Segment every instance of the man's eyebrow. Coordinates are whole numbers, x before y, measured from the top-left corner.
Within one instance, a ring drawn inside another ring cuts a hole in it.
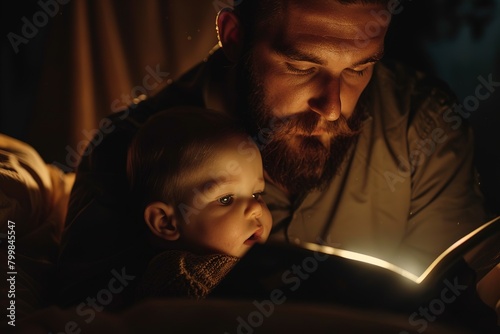
[[[315,63],[319,65],[323,65],[326,63],[318,57],[308,53],[303,52],[291,46],[281,45],[277,44],[274,48],[274,52],[280,56],[287,58],[294,61],[303,61],[308,62]]]
[[[281,45],[277,44],[274,48],[274,52],[280,56],[287,58],[294,61],[303,61],[308,62],[315,63],[319,65],[324,65],[326,64],[323,60],[316,56],[312,54],[306,53],[291,46]],[[356,67],[371,63],[375,63],[379,61],[383,58],[384,54],[384,50],[379,50],[374,54],[364,59],[353,64],[352,67]]]

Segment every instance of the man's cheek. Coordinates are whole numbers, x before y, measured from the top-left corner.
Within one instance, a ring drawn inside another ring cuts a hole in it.
[[[365,87],[366,86],[361,86],[363,87],[356,87],[355,89],[349,90],[345,90],[343,93],[341,90],[341,109],[342,107],[341,113],[348,119],[351,117],[359,99]]]
[[[300,91],[290,91],[282,90],[281,92],[277,90],[277,94],[273,94],[273,96],[269,96],[264,102],[268,109],[272,111],[272,115],[278,118],[282,118],[286,117],[302,112],[308,111],[307,99],[304,94]]]

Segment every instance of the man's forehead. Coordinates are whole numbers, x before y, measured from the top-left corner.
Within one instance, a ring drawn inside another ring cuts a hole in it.
[[[311,1],[291,1],[283,9],[281,19],[276,20],[276,24],[281,25],[279,29],[282,34],[292,36],[315,36],[333,41],[360,41],[383,38],[385,34],[390,21],[390,14],[383,4],[355,4],[343,5],[336,1],[322,1],[315,0]]]

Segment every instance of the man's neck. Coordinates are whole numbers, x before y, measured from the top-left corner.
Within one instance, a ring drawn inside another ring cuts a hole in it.
[[[208,79],[206,80],[203,88],[205,92],[204,96],[206,107],[210,109],[222,111],[231,114],[235,115],[236,103],[237,99],[236,80],[235,66],[226,58],[221,49],[217,49],[210,57],[208,61]]]

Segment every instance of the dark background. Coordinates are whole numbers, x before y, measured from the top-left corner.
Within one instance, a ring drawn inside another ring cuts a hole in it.
[[[393,18],[393,26],[386,40],[387,56],[401,59],[419,69],[438,76],[446,82],[458,96],[459,102],[463,102],[468,96],[474,96],[476,87],[480,82],[477,77],[481,76],[486,79],[491,75],[494,82],[500,83],[500,0],[414,0],[404,2],[404,10]],[[480,102],[478,109],[472,112],[468,120],[475,131],[476,165],[480,174],[481,186],[486,196],[488,208],[495,214],[500,215],[500,86],[488,98]]]
[[[41,10],[39,1],[26,0],[4,3],[2,13],[0,132],[30,143],[48,163],[58,163],[67,167],[68,149],[78,150],[79,143],[86,138],[81,130],[97,129],[100,120],[112,111],[111,104],[124,93],[129,94],[134,87],[140,85],[146,73],[145,66],[159,66],[170,73],[168,79],[148,94],[153,94],[190,67],[205,58],[216,41],[215,22],[216,8],[226,1],[198,0],[101,0],[72,0],[58,8],[56,15],[50,18],[26,44],[19,44],[19,52],[15,53],[7,36],[11,32],[21,35],[24,16],[32,23],[34,14]],[[479,75],[486,78],[491,74],[494,82],[500,82],[500,0],[415,0],[403,2],[402,12],[393,17],[392,27],[387,37],[386,57],[402,59],[414,67],[438,76],[448,83],[461,101],[475,93]],[[476,139],[476,163],[481,176],[481,184],[491,210],[500,215],[500,86],[489,97],[481,103],[468,120],[474,128]],[[56,0],[40,0],[45,3]]]

